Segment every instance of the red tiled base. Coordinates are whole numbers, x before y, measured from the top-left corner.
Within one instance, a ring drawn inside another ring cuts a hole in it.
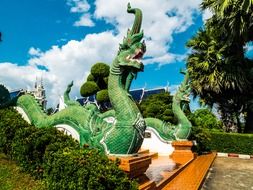
[[[173,144],[172,145],[175,149],[170,157],[172,159],[178,164],[183,164],[194,158],[195,158],[195,154],[191,151],[191,149],[193,145],[192,141],[175,141],[171,143]]]
[[[144,173],[145,173],[151,163],[151,157],[146,155],[137,155],[139,156],[129,157],[118,157],[110,156],[109,158],[112,160],[120,159],[120,163],[119,168],[120,168],[127,173],[130,178],[135,178],[142,175]]]

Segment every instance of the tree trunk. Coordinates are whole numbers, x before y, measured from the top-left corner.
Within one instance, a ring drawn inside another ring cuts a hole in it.
[[[239,113],[236,113],[237,127],[238,133],[242,133],[242,129],[241,124]]]
[[[247,115],[245,127],[244,133],[253,133],[253,110],[248,110]]]

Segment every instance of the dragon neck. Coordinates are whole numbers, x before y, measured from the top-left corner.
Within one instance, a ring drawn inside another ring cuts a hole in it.
[[[116,118],[118,122],[124,121],[124,122],[128,121],[128,122],[133,124],[133,123],[136,119],[137,115],[141,113],[140,112],[138,108],[132,99],[131,99],[129,94],[126,88],[129,88],[129,84],[124,84],[123,81],[127,79],[123,78],[125,77],[119,67],[117,63],[117,59],[116,59],[113,64],[110,73],[108,81],[108,92],[109,96],[112,106],[114,109],[116,114]],[[131,83],[129,80],[126,82]]]
[[[179,98],[178,97],[176,93],[173,98],[172,107],[173,112],[176,118],[177,118],[178,124],[184,125],[189,123],[189,121],[187,117],[186,117],[184,112],[183,111],[181,107],[181,99]]]
[[[175,96],[173,98],[172,109],[174,114],[177,119],[178,122],[176,130],[174,135],[176,139],[187,139],[189,137],[191,130],[192,125],[191,123],[186,116],[181,107],[181,99],[175,93]]]
[[[189,72],[185,73],[185,76],[184,80],[176,93],[173,97],[172,108],[174,114],[177,119],[178,122],[177,127],[175,134],[176,138],[179,139],[186,139],[189,137],[192,125],[191,123],[186,116],[182,109],[182,98],[185,94],[185,96],[189,95],[189,77],[188,73]]]

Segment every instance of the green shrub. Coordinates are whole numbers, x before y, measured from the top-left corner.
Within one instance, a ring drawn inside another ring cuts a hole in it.
[[[94,76],[90,73],[87,78],[87,81],[95,81],[95,80]]]
[[[209,144],[209,147],[213,150],[220,152],[230,153],[247,154],[253,155],[253,134],[244,134],[234,133],[216,132],[210,132],[211,140]]]
[[[36,178],[42,178],[43,174],[43,170],[44,157],[47,146],[52,146],[58,142],[57,149],[61,148],[60,145],[66,147],[73,147],[77,148],[79,147],[78,143],[68,136],[59,131],[55,128],[40,128],[31,127],[27,128],[23,128],[18,130],[12,144],[12,153],[13,157],[18,163],[22,168],[25,171],[31,174]]]
[[[195,140],[197,145],[193,146],[193,151],[198,153],[201,154],[205,152],[209,152],[211,150],[209,144],[211,140],[210,131],[203,128],[199,126],[192,126],[192,129],[191,134],[189,138],[189,140]]]
[[[4,109],[0,109],[0,151],[11,157],[11,145],[12,141],[15,136],[17,130],[21,128],[29,127],[30,125],[24,120],[23,119],[20,114],[16,113],[18,112],[12,108],[6,108]]]
[[[105,155],[103,155],[96,150],[88,149],[76,149],[74,150],[66,149],[55,152],[50,155],[46,157],[45,176],[47,185],[50,190],[56,190],[60,189],[64,190],[79,189],[97,189],[95,190],[104,189],[122,189],[128,190],[133,189],[137,189],[136,183],[129,181],[126,175],[123,171],[119,170],[118,166],[113,162],[108,159]]]
[[[200,154],[210,151],[211,149],[209,145],[211,141],[211,134],[210,136],[211,131],[218,130],[216,131],[222,130],[222,122],[219,120],[217,118],[209,109],[199,109],[192,113],[188,113],[188,116],[187,116],[192,124],[192,130],[191,134],[189,138],[191,140],[195,140],[197,144],[193,148],[193,150]]]

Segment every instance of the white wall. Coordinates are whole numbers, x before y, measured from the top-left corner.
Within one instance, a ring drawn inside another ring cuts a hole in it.
[[[151,138],[144,138],[143,145],[142,143],[141,149],[147,149],[151,152],[158,152],[159,155],[171,155],[174,150],[174,149],[171,144],[171,142],[163,141],[157,132],[153,129],[149,127],[146,127],[148,128],[144,131],[151,134]]]

